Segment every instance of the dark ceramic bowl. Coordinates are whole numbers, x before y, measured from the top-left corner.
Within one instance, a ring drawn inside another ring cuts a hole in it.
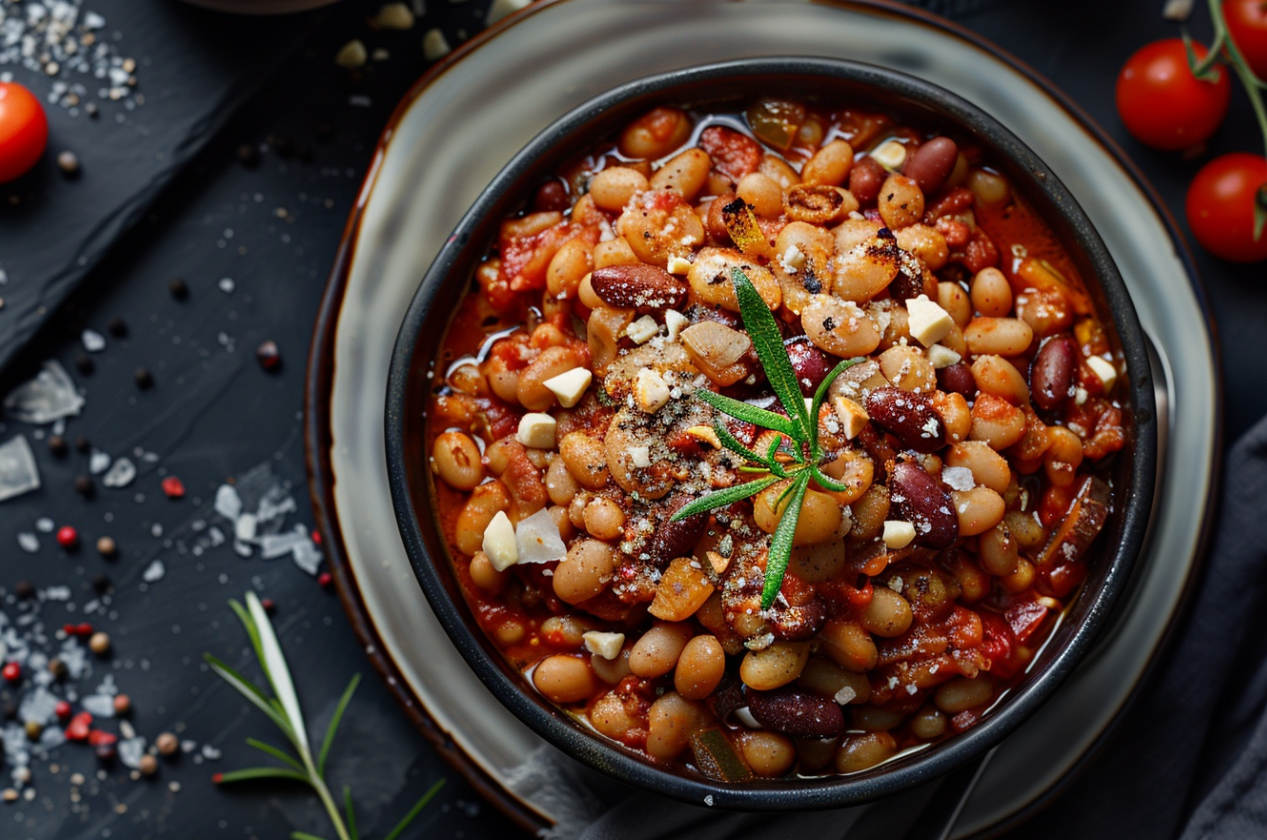
[[[457,648],[497,698],[537,733],[570,756],[621,781],[693,803],[745,810],[793,810],[858,804],[934,779],[983,755],[1035,712],[1086,655],[1123,588],[1143,544],[1153,491],[1157,438],[1154,398],[1145,339],[1122,280],[1100,237],[1071,195],[1042,161],[996,120],[948,91],[907,75],[864,64],[822,58],[771,58],[713,64],[655,76],[618,87],[571,111],[535,137],[503,169],[464,216],[422,280],[405,317],[392,357],[386,408],[387,459],[396,515],[408,555],[427,598]],[[449,322],[504,217],[522,208],[535,186],[563,164],[638,115],[658,105],[690,105],[722,110],[762,94],[851,102],[899,115],[924,129],[940,129],[977,142],[1063,243],[1088,283],[1099,312],[1114,315],[1110,341],[1126,362],[1125,413],[1130,442],[1111,467],[1115,494],[1112,515],[1090,551],[1089,577],[1021,683],[975,727],[926,749],[910,752],[869,770],[845,776],[761,781],[736,787],[665,769],[597,735],[546,700],[506,661],[478,627],[459,589],[432,502],[435,490],[426,452],[425,413],[433,385],[430,375]]]

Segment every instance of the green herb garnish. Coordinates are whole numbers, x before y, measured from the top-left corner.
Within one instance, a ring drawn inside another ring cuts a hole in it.
[[[289,780],[307,784],[315,791],[329,815],[339,840],[360,840],[350,788],[343,788],[346,822],[324,779],[325,767],[337,728],[360,681],[359,675],[354,675],[340,699],[314,761],[304,720],[288,665],[263,605],[254,593],[247,592],[245,606],[233,599],[229,603],[246,630],[272,692],[271,696],[212,654],[203,655],[213,671],[269,717],[294,748],[295,756],[273,745],[251,738],[246,741],[252,747],[282,762],[284,766],[263,766],[216,774],[213,780],[218,784],[260,780]],[[444,784],[445,780],[440,778],[416,803],[384,840],[397,840]],[[291,840],[324,840],[307,832],[293,831]]]
[[[829,388],[838,375],[863,359],[858,358],[842,361],[828,374],[807,406],[774,316],[742,269],[732,269],[732,279],[742,319],[769,383],[787,416],[706,390],[695,391],[695,397],[731,417],[779,434],[763,455],[742,445],[719,420],[713,427],[721,444],[747,461],[741,472],[764,473],[763,477],[702,496],[677,510],[672,521],[726,506],[754,496],[781,481],[791,480],[776,504],[776,510],[790,498],[769,546],[761,604],[763,611],[771,607],[780,590],[792,550],[795,531],[805,494],[811,481],[833,491],[842,492],[848,488],[821,472],[824,455],[818,440],[818,415]]]

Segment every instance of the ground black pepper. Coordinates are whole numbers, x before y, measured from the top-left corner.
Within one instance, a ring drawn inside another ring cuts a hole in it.
[[[91,375],[95,370],[95,364],[90,356],[85,353],[81,353],[76,355],[74,363],[77,370],[83,375]]]
[[[95,484],[90,476],[86,474],[80,474],[75,477],[73,482],[75,491],[84,498],[90,498],[94,496],[95,492]]]
[[[137,387],[142,390],[147,390],[153,387],[154,381],[152,373],[146,368],[137,368],[134,372],[134,381]]]
[[[128,328],[126,323],[121,317],[115,317],[110,320],[107,325],[108,331],[114,336],[120,338],[127,336],[128,332]]]
[[[186,300],[189,296],[189,288],[183,279],[175,278],[169,282],[169,290],[172,297],[179,301]]]
[[[51,454],[55,457],[60,458],[64,457],[68,451],[68,445],[65,439],[62,435],[53,435],[48,438],[47,442]]]

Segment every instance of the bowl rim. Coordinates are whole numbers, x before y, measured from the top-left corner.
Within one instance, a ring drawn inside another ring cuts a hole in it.
[[[503,167],[457,224],[422,279],[403,320],[392,353],[386,398],[385,423],[387,468],[397,522],[413,570],[441,624],[466,661],[502,704],[551,744],[594,769],[622,781],[690,803],[752,811],[839,807],[865,803],[941,776],[985,754],[1039,708],[1088,651],[1123,590],[1143,545],[1154,488],[1157,439],[1156,416],[1144,335],[1124,283],[1104,243],[1077,202],[1046,164],[999,121],[955,93],[906,73],[847,59],[794,56],[714,62],[653,75],[622,84],[577,106],[539,132]],[[919,755],[869,775],[831,776],[790,782],[774,780],[736,786],[673,773],[612,744],[563,713],[531,697],[522,677],[512,679],[505,664],[487,653],[488,641],[468,624],[466,603],[451,599],[419,525],[421,512],[414,505],[406,453],[406,405],[412,387],[417,338],[431,316],[431,306],[473,240],[472,235],[497,204],[521,194],[522,181],[541,157],[562,146],[576,153],[570,139],[609,110],[635,99],[670,96],[674,90],[696,84],[775,76],[801,76],[870,86],[894,93],[905,107],[922,106],[934,119],[968,128],[989,139],[994,155],[1010,162],[1026,182],[1023,191],[1037,207],[1046,223],[1062,222],[1083,255],[1112,315],[1131,393],[1134,439],[1129,451],[1131,484],[1122,502],[1120,540],[1104,559],[1109,566],[1098,590],[1078,596],[1091,599],[1082,621],[1045,666],[972,728]]]

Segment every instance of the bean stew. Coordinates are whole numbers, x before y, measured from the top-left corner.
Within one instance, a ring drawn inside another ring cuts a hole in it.
[[[762,98],[727,113],[658,106],[539,184],[501,230],[453,316],[432,376],[426,423],[436,513],[463,596],[484,633],[532,689],[600,735],[658,764],[719,782],[854,773],[975,726],[1015,686],[1087,576],[1090,546],[1115,507],[1114,454],[1130,444],[1120,394],[1125,368],[1078,267],[1047,226],[971,139],[949,136],[849,103]],[[749,280],[777,323],[786,353],[807,402],[841,359],[857,361],[831,382],[816,421],[824,483],[810,481],[800,504],[789,563],[772,606],[761,609],[772,537],[790,505],[787,479],[724,507],[675,519],[673,514],[707,493],[767,478],[727,442],[756,453],[786,453],[787,436],[724,415],[696,393],[712,391],[782,415],[736,298],[735,268]]]

